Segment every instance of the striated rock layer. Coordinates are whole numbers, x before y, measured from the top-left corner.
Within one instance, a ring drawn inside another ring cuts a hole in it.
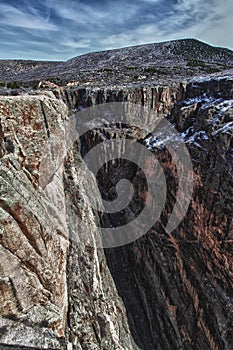
[[[60,89],[15,97],[0,97],[0,120],[0,237],[1,241],[0,284],[1,299],[0,348],[69,349],[145,349],[231,349],[233,341],[232,248],[233,239],[232,234],[232,143],[233,79],[229,78],[194,82],[187,85],[172,84],[168,86],[127,89]],[[168,187],[167,199],[161,217],[148,233],[136,241],[125,246],[103,250],[97,247],[99,224],[117,226],[130,220],[129,210],[115,215],[107,214],[100,216],[92,209],[90,195],[86,190],[91,188],[92,196],[101,206],[101,197],[114,192],[118,177],[132,180],[139,195],[134,198],[130,212],[136,214],[144,202],[145,185],[138,168],[120,161],[109,163],[107,168],[99,174],[98,187],[95,178],[89,172],[88,167],[81,167],[82,156],[106,138],[111,139],[117,137],[133,139],[147,145],[163,167]],[[165,227],[175,205],[178,180],[176,167],[166,147],[166,140],[157,141],[152,132],[148,135],[145,130],[121,124],[97,128],[83,135],[78,141],[67,143],[66,123],[74,112],[105,102],[129,102],[144,105],[154,110],[144,121],[153,125],[153,118],[165,116],[176,128],[189,149],[192,160],[194,173],[194,190],[189,209],[182,222],[173,232],[167,234]],[[92,245],[88,244],[81,238],[86,234]]]
[[[96,219],[90,208],[88,196],[85,192],[85,172],[76,174],[80,157],[76,148],[66,150],[63,122],[68,114],[68,109],[63,102],[48,93],[48,96],[26,96],[18,98],[1,98],[1,107],[1,219],[1,331],[0,344],[14,345],[42,349],[89,349],[136,349],[130,335],[124,306],[118,295],[102,251],[86,246],[79,241],[78,236],[69,243],[69,239],[74,229],[71,214],[74,206],[77,217],[84,217],[82,227],[78,233],[82,234],[82,230],[87,230],[95,241]],[[44,173],[40,173],[40,165],[44,162],[43,168],[55,175],[50,179]],[[68,152],[63,165],[59,163],[65,153]],[[54,134],[58,143],[50,142]]]

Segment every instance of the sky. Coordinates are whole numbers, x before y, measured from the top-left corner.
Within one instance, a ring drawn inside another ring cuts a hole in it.
[[[195,38],[213,45],[233,49],[233,1],[206,0],[62,0],[0,0],[0,59],[65,60],[89,52],[164,41],[185,38]]]

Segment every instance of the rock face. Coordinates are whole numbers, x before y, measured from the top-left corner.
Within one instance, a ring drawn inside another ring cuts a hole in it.
[[[0,267],[1,299],[1,322],[0,345],[3,349],[8,347],[42,349],[112,349],[164,349],[231,349],[233,341],[232,248],[232,208],[232,139],[233,83],[233,78],[200,80],[187,84],[169,83],[165,86],[108,89],[68,88],[13,97],[0,97],[1,118],[0,127],[1,152],[0,175],[0,213],[1,263]],[[168,189],[167,199],[160,218],[145,236],[127,245],[104,250],[97,247],[97,238],[100,224],[116,226],[130,220],[129,210],[115,215],[108,214],[98,216],[92,208],[91,199],[86,189],[91,187],[93,196],[99,204],[107,192],[114,193],[117,178],[123,176],[131,180],[139,194],[132,205],[131,212],[136,214],[143,204],[146,188],[139,169],[119,160],[109,163],[106,171],[100,172],[97,186],[95,178],[89,174],[88,167],[82,168],[80,164],[83,156],[105,138],[112,139],[119,136],[124,139],[130,138],[148,146],[154,156],[159,160],[166,178]],[[171,233],[166,232],[165,227],[176,201],[178,179],[176,166],[166,147],[166,140],[158,140],[153,134],[121,124],[95,129],[83,135],[80,140],[67,144],[66,123],[74,112],[105,102],[129,102],[146,106],[154,110],[145,123],[153,123],[155,117],[165,117],[180,133],[189,150],[192,159],[194,175],[194,191],[188,211],[180,225]],[[82,240],[81,236],[87,234],[93,243],[91,247]]]
[[[60,215],[51,205],[49,199],[38,186],[38,173],[39,165],[48,141],[49,134],[55,126],[55,114],[58,119],[63,117],[66,108],[57,101],[53,101],[45,97],[33,98],[1,99],[1,295],[1,331],[1,342],[7,344],[37,346],[59,347],[59,339],[65,336],[65,317],[67,310],[66,260],[68,245],[68,234],[66,223],[62,221]],[[52,161],[49,148],[46,156]],[[51,184],[49,189],[45,189],[52,195]],[[59,200],[63,201],[62,191]]]
[[[189,147],[194,169],[194,192],[188,212],[179,227],[168,235],[164,229],[175,200],[173,196],[176,194],[176,175],[173,164],[167,151],[158,148],[156,141],[151,145],[164,169],[169,187],[169,196],[160,220],[146,235],[130,245],[112,249],[106,251],[107,260],[119,292],[126,306],[130,327],[135,340],[140,349],[230,349],[233,341],[232,286],[232,234],[233,230],[232,213],[232,124],[232,100],[228,100],[232,95],[232,81],[218,82],[218,90],[213,91],[215,83],[199,84],[199,88],[202,92],[199,97],[195,94],[196,88],[194,84],[188,85],[184,94],[184,100],[177,104],[169,116],[170,120],[182,134]],[[225,101],[217,96],[220,90]],[[228,86],[224,93],[222,87]],[[110,218],[115,225],[114,218]]]
[[[78,217],[87,216],[82,229],[92,232],[93,240],[97,229],[95,223],[96,219],[91,211],[88,197],[85,193],[85,180],[80,172],[78,180],[76,174],[79,163],[78,150],[72,149],[66,150],[63,122],[68,114],[68,109],[63,102],[50,95],[1,99],[1,261],[1,331],[0,344],[29,347],[35,349],[115,349],[136,349],[130,335],[124,306],[118,295],[107,266],[103,251],[85,246],[79,242],[78,238],[69,243],[69,239],[72,234],[73,224],[70,215],[74,206]],[[40,165],[44,162],[43,169],[53,168],[55,172],[53,178],[48,178],[45,173],[40,173]],[[57,166],[65,151],[67,156],[62,167]],[[54,134],[59,138],[58,142],[50,142]]]

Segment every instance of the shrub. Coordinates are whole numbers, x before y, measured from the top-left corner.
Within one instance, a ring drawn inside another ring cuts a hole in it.
[[[14,81],[15,82],[8,82],[7,84],[7,88],[14,89],[20,88],[20,84],[18,82]]]
[[[192,67],[203,67],[207,66],[205,64],[205,62],[197,60],[192,60],[188,62],[187,65],[187,66]]]
[[[148,68],[144,68],[144,72],[146,73],[155,74],[155,73],[159,75],[166,75],[167,73],[167,71],[165,70],[159,69],[154,67],[150,67]]]
[[[127,68],[126,66],[127,70],[137,70],[137,67],[135,66],[127,66]]]

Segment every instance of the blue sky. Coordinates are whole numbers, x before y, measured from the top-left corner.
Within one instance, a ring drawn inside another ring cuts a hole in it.
[[[227,0],[223,2],[217,0],[99,0],[35,0],[0,0],[0,59],[8,59],[12,58],[31,59],[66,60],[72,57],[88,52],[141,44],[191,37],[204,41],[213,45],[227,47],[233,49],[232,25],[233,21],[233,0]]]

